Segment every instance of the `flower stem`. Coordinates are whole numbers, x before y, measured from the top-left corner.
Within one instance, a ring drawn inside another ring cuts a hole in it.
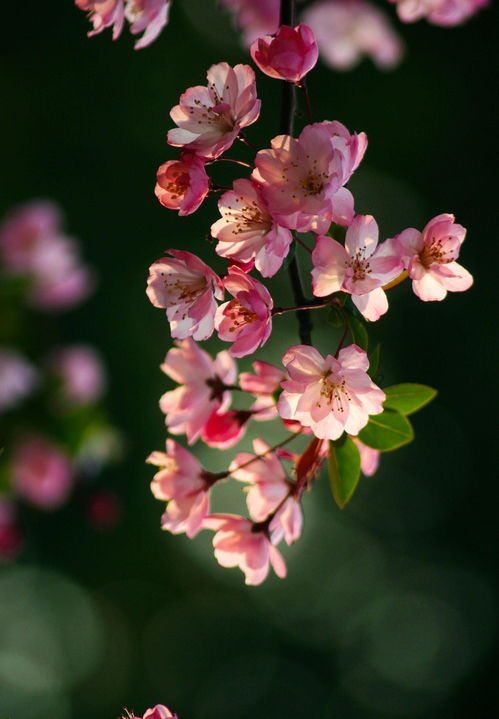
[[[303,79],[295,84],[302,92],[305,100],[307,117],[309,123],[313,123],[313,116],[310,98],[307,85],[305,78],[301,78]]]
[[[238,139],[243,143],[256,152],[258,152],[258,148],[241,132],[240,132],[237,139]]]
[[[272,315],[278,315],[294,311],[294,312],[305,311],[323,308],[331,305],[331,299],[330,301],[319,303],[315,303],[309,304],[302,306],[295,306],[287,308],[275,307],[272,311]]]
[[[260,459],[279,448],[283,447],[294,439],[302,434],[301,430],[293,433],[286,438],[280,442],[273,446],[268,448],[265,452],[254,456],[249,460],[243,464],[239,465],[231,471],[224,473],[224,478],[228,476],[234,472],[244,468],[248,466],[255,461]]]
[[[408,272],[409,271],[405,270],[390,282],[383,286],[382,289],[386,291],[398,285],[404,281],[408,276]]]
[[[252,165],[244,161],[238,159],[226,157],[219,157],[214,161],[218,162],[222,161],[234,163],[248,168],[253,169]]]
[[[309,248],[307,244],[296,235],[294,235],[294,237],[295,241],[299,244],[310,254],[312,254],[312,250]]]

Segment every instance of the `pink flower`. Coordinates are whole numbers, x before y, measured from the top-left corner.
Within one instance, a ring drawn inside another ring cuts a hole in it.
[[[134,45],[134,49],[141,49],[151,44],[157,37],[168,22],[168,18],[170,6],[170,0],[127,0],[125,11],[125,16],[130,24],[130,32],[134,35],[144,31],[143,35]]]
[[[103,393],[105,386],[105,374],[103,364],[100,357],[93,347],[85,345],[75,345],[55,351],[49,362],[52,370],[58,376],[62,383],[61,389],[65,398],[72,404],[85,404],[97,401]]]
[[[256,98],[256,88],[254,71],[247,65],[237,65],[233,68],[223,62],[210,67],[207,73],[208,87],[198,86],[190,88],[180,97],[180,104],[171,109],[170,116],[178,127],[168,132],[168,144],[190,150],[205,158],[214,159],[231,146],[241,129],[254,123],[258,119],[261,101]]]
[[[214,318],[217,307],[216,299],[223,299],[224,291],[222,281],[200,258],[190,252],[172,249],[167,251],[173,258],[164,257],[154,262],[149,269],[147,296],[155,307],[166,308],[167,319],[170,323],[172,337],[182,339],[192,335],[195,340],[205,340],[212,334],[214,327]]]
[[[361,471],[366,476],[373,476],[379,467],[380,457],[380,451],[371,448],[362,443],[357,437],[351,437],[359,449],[361,461]]]
[[[270,210],[276,221],[283,226],[303,232],[310,231],[321,233],[326,232],[332,221],[342,224],[349,224],[353,218],[353,199],[350,192],[343,187],[360,162],[367,146],[367,139],[364,133],[351,136],[343,125],[337,122],[324,122],[305,126],[298,139],[283,135],[273,138],[271,149],[258,152],[255,159],[256,168],[252,176],[255,181],[261,184],[263,194]]]
[[[230,514],[214,514],[206,518],[203,523],[203,528],[216,530],[213,542],[215,557],[220,565],[224,567],[234,567],[238,566],[245,575],[245,584],[250,585],[257,585],[262,583],[268,575],[270,563],[279,578],[286,577],[286,568],[283,558],[271,542],[267,529],[239,516]]]
[[[286,375],[281,368],[278,368],[264,361],[256,360],[253,364],[255,375],[247,372],[239,374],[239,381],[241,389],[246,392],[257,395],[271,395],[279,389],[281,382],[286,379]]]
[[[313,30],[306,25],[300,24],[294,28],[284,25],[280,26],[275,35],[266,35],[255,40],[250,49],[252,59],[261,71],[270,77],[295,83],[301,80],[316,64],[318,57],[318,49]]]
[[[370,415],[380,414],[383,410],[384,392],[373,383],[367,374],[369,363],[366,353],[354,344],[344,348],[338,353],[338,359],[329,354],[324,358],[315,348],[304,345],[298,345],[290,348],[282,358],[291,379],[282,383],[283,391],[278,402],[278,412],[283,419],[296,419],[303,425],[311,428],[316,437],[323,439],[338,439],[344,431],[355,436],[367,423]]]
[[[151,490],[156,499],[168,501],[166,510],[162,517],[161,524],[163,528],[175,534],[185,532],[190,539],[199,532],[203,520],[208,514],[210,509],[209,490],[218,477],[206,472],[194,456],[180,445],[171,439],[166,439],[166,452],[154,452],[147,458],[146,462],[161,467],[160,471],[155,474],[151,484]]]
[[[47,237],[57,237],[60,233],[61,217],[59,209],[56,205],[48,201],[34,201],[17,207],[8,214],[0,228],[0,252],[1,258],[7,269],[14,274],[20,274],[29,273],[36,270],[37,264],[36,259],[38,255],[40,244],[44,243]]]
[[[39,437],[31,437],[23,441],[15,447],[11,470],[12,484],[17,493],[34,505],[44,509],[54,509],[62,505],[66,500],[70,492],[72,484],[72,470],[69,458],[57,447],[48,441]]]
[[[142,718],[136,718],[139,719],[178,719],[177,715],[172,713],[166,706],[162,705],[157,705],[152,708],[149,708],[145,713]]]
[[[0,347],[0,412],[4,411],[16,406],[34,390],[39,381],[38,374],[34,367],[21,355],[12,349]]]
[[[225,411],[230,404],[231,396],[226,387],[234,384],[237,372],[235,362],[227,351],[220,352],[214,360],[192,340],[189,338],[178,342],[176,347],[169,350],[161,369],[176,382],[183,385],[166,393],[160,398],[160,407],[166,416],[165,422],[171,434],[186,434],[190,445],[197,440],[214,410]]]
[[[277,31],[279,25],[280,5],[280,0],[220,0],[220,4],[232,12],[235,16],[235,21],[238,27],[243,31],[244,39],[244,43],[249,47],[254,40],[263,35],[271,34]]]
[[[169,209],[178,210],[180,216],[186,216],[196,211],[202,203],[209,191],[209,179],[206,173],[204,160],[192,153],[186,152],[180,154],[180,161],[168,161],[160,166],[157,173],[157,182],[155,188],[155,193],[161,204]]]
[[[108,27],[113,27],[113,40],[117,39],[121,33],[124,22],[124,4],[123,0],[75,0],[75,4],[82,10],[86,11],[93,26],[93,30],[88,33],[88,37],[98,34]]]
[[[312,273],[313,295],[320,297],[326,296],[341,290],[352,295],[353,302],[366,319],[375,321],[388,310],[388,301],[382,287],[399,275],[403,268],[402,262],[395,252],[390,241],[378,246],[378,225],[372,216],[357,215],[346,231],[345,247],[331,237],[324,235],[318,236],[312,256],[313,268]]]
[[[272,313],[273,301],[267,289],[257,280],[251,277],[236,267],[231,267],[228,274],[223,281],[225,288],[233,295],[234,299],[219,306],[215,316],[215,324],[220,340],[234,342],[230,350],[231,355],[235,357],[241,357],[252,353],[260,346],[264,345],[270,335],[272,327]]]
[[[209,446],[221,449],[226,449],[233,446],[244,436],[248,420],[252,417],[252,412],[247,410],[230,410],[223,412],[214,412],[205,425],[201,435],[203,442]]]
[[[370,3],[363,0],[321,0],[306,10],[303,17],[315,33],[321,57],[326,64],[338,70],[347,70],[357,65],[364,55],[369,57],[381,68],[391,68],[398,64],[403,54],[403,45],[401,39],[392,27],[386,14]]]
[[[464,227],[454,223],[454,216],[450,214],[441,214],[430,220],[421,233],[413,228],[406,229],[394,239],[394,243],[399,252],[410,277],[413,281],[412,286],[416,295],[423,301],[437,301],[442,300],[446,297],[447,291],[458,292],[467,290],[473,283],[472,275],[454,260],[458,258],[461,245],[465,238],[466,231]]]
[[[489,4],[489,0],[389,0],[396,4],[399,17],[403,22],[413,22],[425,16],[431,24],[444,26],[452,26],[457,25],[465,21],[479,10]]]
[[[224,193],[217,204],[223,217],[213,224],[211,228],[212,236],[219,240],[216,251],[220,256],[246,263],[253,262],[263,277],[271,277],[279,270],[288,252],[293,239],[290,231],[276,223],[269,211],[259,187],[248,179],[237,179],[233,185],[233,190]]]
[[[276,512],[269,526],[274,541],[283,536],[288,546],[300,537],[303,521],[300,503],[292,492],[293,486],[275,453],[270,451],[269,445],[262,439],[255,439],[253,443],[254,455],[247,453],[239,453],[228,468],[232,476],[239,481],[246,482],[251,486],[246,489],[248,510],[252,519],[257,522],[263,522]],[[256,455],[263,455],[255,459]]]

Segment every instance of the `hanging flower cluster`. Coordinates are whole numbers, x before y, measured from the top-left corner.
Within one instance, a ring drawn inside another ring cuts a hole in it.
[[[48,330],[42,316],[68,310],[88,296],[95,284],[94,274],[81,262],[77,242],[64,234],[60,209],[52,202],[38,201],[14,209],[0,226],[0,309],[3,321],[0,330],[0,413],[3,429],[0,475],[0,560],[15,558],[22,548],[24,531],[22,516],[26,505],[46,511],[54,511],[66,503],[81,478],[95,479],[101,467],[115,456],[118,448],[118,434],[105,418],[99,405],[106,386],[105,370],[101,357],[91,345],[77,344],[47,347],[44,340]],[[87,482],[88,519],[92,524],[102,526],[114,523],[121,510],[116,496]],[[40,313],[36,322],[27,323],[28,312]],[[49,321],[52,328],[55,319],[51,316]]]
[[[361,163],[368,146],[365,132],[353,133],[337,120],[314,122],[304,78],[317,61],[317,44],[310,26],[280,27],[274,35],[256,38],[250,52],[257,67],[268,76],[285,82],[285,91],[302,90],[309,121],[297,136],[282,133],[271,140],[269,148],[256,149],[244,131],[259,119],[260,107],[253,70],[245,63],[232,67],[223,61],[209,68],[206,85],[188,88],[170,114],[176,126],[168,132],[168,143],[180,150],[179,160],[167,160],[158,170],[156,194],[161,204],[183,216],[194,213],[206,198],[219,193],[219,218],[210,226],[217,254],[228,262],[225,273],[219,277],[204,260],[186,250],[171,249],[151,265],[146,293],[154,306],[164,309],[175,341],[160,368],[178,386],[162,395],[160,405],[169,434],[225,450],[239,443],[251,421],[280,422],[285,437],[272,447],[262,437],[253,441],[253,452],[237,452],[226,471],[214,473],[202,466],[192,453],[172,438],[167,438],[165,451],[154,451],[146,460],[157,468],[151,485],[154,496],[167,504],[162,519],[163,529],[193,537],[202,529],[212,530],[215,556],[221,566],[241,568],[248,584],[261,584],[271,568],[282,578],[287,568],[277,546],[283,540],[288,546],[300,537],[303,521],[302,498],[327,462],[334,499],[341,508],[351,499],[362,473],[370,477],[378,467],[380,452],[396,449],[412,440],[413,432],[408,416],[434,398],[435,390],[420,384],[403,384],[382,388],[378,386],[379,347],[368,354],[368,323],[377,321],[387,312],[390,289],[410,278],[416,296],[423,301],[442,300],[448,292],[462,292],[472,285],[472,276],[456,262],[466,233],[449,213],[432,218],[421,232],[412,227],[380,242],[378,226],[373,216],[356,214],[354,197],[346,185]],[[254,358],[252,372],[239,372],[235,360],[252,355],[269,342],[281,314],[297,312],[301,343],[283,347],[281,367]],[[216,485],[231,478],[244,484],[248,517],[212,512],[211,504]],[[338,332],[339,338],[323,354],[312,345],[310,315],[322,309]],[[264,283],[288,265],[296,301],[294,307],[279,306]],[[228,187],[219,187],[209,175],[212,167],[226,159],[247,170]],[[297,246],[307,253],[312,264],[308,293],[299,279]],[[215,333],[228,347],[212,358],[198,343]],[[237,141],[254,155],[252,163],[224,155]],[[232,404],[235,396],[246,396],[245,408]],[[284,447],[296,441],[298,452]]]
[[[144,32],[142,36],[134,45],[135,49],[141,49],[151,44],[158,36],[168,21],[171,0],[74,0],[77,7],[87,12],[93,28],[87,35],[92,36],[100,33],[105,29],[111,26],[113,40],[117,39],[122,32],[125,20],[129,23],[130,32],[134,35]]]

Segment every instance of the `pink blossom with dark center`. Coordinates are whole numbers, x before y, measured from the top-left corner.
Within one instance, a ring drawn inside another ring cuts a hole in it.
[[[285,25],[280,26],[275,35],[266,35],[255,40],[250,49],[252,59],[261,71],[270,77],[295,83],[301,80],[316,64],[318,57],[318,51],[317,44],[313,30],[305,24],[300,24],[293,28]]]
[[[460,292],[469,289],[474,281],[472,275],[456,261],[466,234],[466,229],[455,223],[453,214],[442,214],[432,219],[421,232],[413,228],[406,229],[394,238],[393,242],[412,280],[413,291],[422,301],[442,301],[448,292]]]
[[[346,231],[345,246],[326,235],[318,235],[312,257],[313,266],[312,275],[313,294],[322,298],[340,290],[351,294],[354,303],[366,319],[375,321],[388,310],[388,301],[382,287],[400,274],[404,267],[400,258],[394,250],[391,241],[378,245],[378,225],[371,215],[357,215]]]
[[[187,434],[188,444],[193,444],[201,434],[204,426],[214,411],[218,410],[222,412],[229,408],[232,394],[225,387],[233,385],[236,379],[237,369],[234,361],[228,351],[219,352],[214,360],[190,338],[177,342],[175,347],[169,350],[160,369],[181,386],[164,394],[160,400],[160,408],[166,414],[165,422],[171,434]]]
[[[212,225],[211,233],[219,242],[215,250],[220,256],[246,263],[253,262],[263,277],[271,277],[279,270],[288,252],[293,239],[291,231],[276,223],[269,211],[259,186],[247,179],[237,179],[233,185],[233,189],[223,194],[219,201],[218,205],[222,218]]]
[[[134,36],[144,31],[142,36],[134,45],[134,49],[141,49],[151,44],[158,36],[168,21],[169,12],[171,4],[171,0],[127,0],[125,10],[125,16],[130,25],[130,31]]]
[[[216,531],[213,541],[215,557],[220,565],[224,567],[239,567],[245,575],[245,584],[250,585],[258,585],[262,583],[268,574],[270,564],[279,578],[286,577],[286,566],[281,555],[273,544],[265,527],[261,526],[239,516],[230,514],[215,514],[207,517],[203,523],[203,528],[210,529]]]
[[[41,437],[33,436],[22,441],[14,449],[11,467],[11,475],[13,488],[19,495],[32,504],[43,509],[55,509],[63,504],[68,497],[72,487],[73,480],[71,463],[69,457],[55,445]]]
[[[113,40],[116,40],[122,32],[124,21],[124,0],[75,0],[75,4],[89,15],[89,18],[93,25],[93,30],[88,32],[89,37],[98,34],[108,27],[113,27]]]
[[[146,293],[153,305],[159,308],[165,308],[168,320],[170,324],[172,337],[182,339],[191,336],[196,340],[205,340],[212,334],[214,327],[214,319],[217,308],[216,299],[223,300],[224,292],[222,281],[211,268],[195,255],[187,251],[171,249],[166,252],[172,257],[165,257],[158,260],[150,266]]]
[[[171,109],[170,116],[178,127],[168,132],[168,144],[196,152],[201,157],[212,159],[216,158],[232,145],[241,129],[254,123],[258,119],[261,101],[256,98],[256,87],[254,71],[247,65],[237,64],[234,68],[223,62],[210,67],[207,73],[208,85],[189,88],[180,98],[180,104]]]
[[[241,357],[252,353],[259,347],[264,345],[271,333],[273,301],[267,289],[257,280],[246,274],[237,267],[231,267],[228,274],[223,281],[225,288],[233,295],[234,299],[219,306],[215,316],[215,325],[220,339],[234,343],[229,351],[233,357]]]
[[[168,161],[160,166],[157,173],[157,182],[155,188],[155,193],[161,204],[169,209],[178,210],[179,216],[186,216],[196,211],[202,203],[209,191],[209,179],[206,173],[204,160],[189,152],[183,152],[178,161]]]
[[[296,419],[303,425],[311,428],[316,437],[331,440],[338,439],[344,431],[355,436],[367,423],[370,415],[381,414],[386,394],[375,385],[367,374],[369,363],[366,353],[356,345],[351,345],[339,351],[337,359],[330,354],[324,358],[315,348],[305,345],[297,345],[290,348],[283,357],[283,362],[288,372],[290,379],[282,383],[283,390],[278,402],[278,412],[283,419]]]

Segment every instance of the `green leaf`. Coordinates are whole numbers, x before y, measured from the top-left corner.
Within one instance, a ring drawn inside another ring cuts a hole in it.
[[[368,333],[366,328],[363,322],[350,314],[349,319],[350,329],[353,341],[357,345],[366,352],[368,348]]]
[[[329,456],[328,465],[330,485],[335,501],[342,510],[352,497],[358,485],[360,477],[360,453],[353,440],[344,433],[338,440],[330,441],[329,446]]]
[[[411,442],[414,438],[414,431],[412,426],[408,419],[398,412],[392,409],[385,409],[385,411],[378,415],[371,415],[367,424],[359,433],[358,437],[363,443],[372,448],[381,451],[389,451],[394,450]]]
[[[381,352],[381,344],[378,343],[373,351],[369,356],[369,360],[370,364],[367,374],[373,379],[377,377],[380,368]]]
[[[342,327],[345,323],[344,315],[340,309],[334,306],[332,306],[329,310],[327,317],[328,324],[336,328]]]
[[[437,390],[425,385],[413,383],[404,383],[395,385],[383,389],[387,397],[384,403],[384,408],[396,410],[402,414],[409,415],[417,411],[433,400],[437,394]]]

